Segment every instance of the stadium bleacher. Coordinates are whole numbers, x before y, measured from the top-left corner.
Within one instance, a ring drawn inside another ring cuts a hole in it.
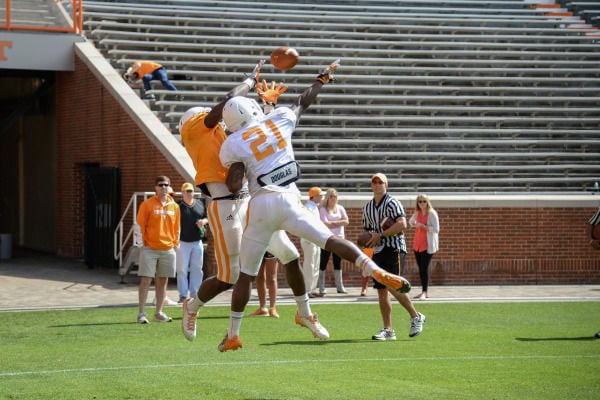
[[[166,91],[157,83],[152,92],[158,99],[150,105],[175,135],[178,118],[190,106],[214,104],[262,58],[268,59],[271,50],[284,44],[296,47],[302,60],[292,71],[281,73],[266,65],[261,76],[268,80],[283,80],[290,86],[279,102],[287,105],[312,81],[319,70],[337,57],[343,60],[335,83],[325,87],[314,105],[303,116],[296,132],[295,149],[304,174],[298,185],[304,190],[315,184],[335,188],[342,193],[369,192],[369,177],[378,170],[386,173],[398,192],[544,192],[557,193],[590,191],[600,179],[600,29],[592,24],[599,2],[499,1],[459,0],[368,1],[320,2],[279,0],[214,2],[206,0],[140,1],[89,0],[85,2],[84,24],[87,36],[117,70],[123,70],[135,59],[150,59],[161,63],[168,69],[172,82],[181,90],[177,93]]]

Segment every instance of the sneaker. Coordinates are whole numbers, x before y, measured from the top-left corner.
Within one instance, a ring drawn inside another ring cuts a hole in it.
[[[249,315],[251,316],[269,316],[269,310],[260,308],[254,312]]]
[[[396,340],[395,330],[391,329],[387,329],[385,328],[380,330],[377,334],[373,335],[372,338],[374,340],[386,341],[387,340]]]
[[[153,101],[157,99],[156,98],[154,94],[148,94],[143,97],[144,100],[149,100]]]
[[[148,324],[149,322],[145,314],[146,313],[139,313],[137,317],[137,323],[142,324]]]
[[[156,313],[155,312],[153,321],[156,322],[171,322],[172,320],[172,318],[168,316],[163,312],[159,312],[161,313]]]
[[[401,293],[408,293],[411,289],[411,285],[409,281],[404,278],[400,276],[389,273],[382,269],[375,269],[373,272],[373,278],[380,283],[397,291]]]
[[[188,298],[183,301],[183,312],[182,316],[181,325],[182,332],[186,339],[190,341],[194,340],[196,336],[196,329],[197,313],[193,313],[188,311],[188,307],[189,303],[194,299]]]
[[[163,305],[166,306],[177,306],[178,304],[179,303],[167,297],[166,296],[163,302]]]
[[[295,316],[295,321],[297,325],[303,326],[307,328],[312,332],[314,337],[325,340],[330,337],[329,333],[326,328],[322,326],[318,320],[318,317],[316,313],[313,313],[312,315],[304,317],[300,317],[297,312]]]
[[[279,314],[277,312],[275,308],[270,308],[268,312],[269,317],[275,318],[279,318]]]
[[[181,304],[185,301],[187,297],[185,296],[180,296],[179,299],[178,303]]]
[[[226,352],[224,351],[232,350],[234,351],[238,349],[243,347],[242,343],[238,335],[235,335],[231,338],[229,338],[227,332],[226,334],[222,341],[218,346],[218,350],[221,352]]]
[[[175,306],[179,304],[175,301],[170,299],[171,298],[166,297],[165,298],[163,301],[163,306]],[[154,298],[152,304],[155,305],[156,305],[156,298]]]
[[[410,327],[409,337],[413,337],[421,333],[424,324],[426,320],[426,318],[423,314],[419,313],[417,317],[411,319],[411,329]]]

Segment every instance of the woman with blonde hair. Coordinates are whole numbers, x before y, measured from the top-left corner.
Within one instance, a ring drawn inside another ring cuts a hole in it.
[[[338,204],[338,195],[336,189],[329,188],[326,192],[319,211],[321,220],[330,230],[334,235],[345,238],[344,227],[350,223],[344,207]],[[342,281],[341,258],[336,254],[321,248],[319,279],[318,277],[319,293],[322,297],[325,293],[325,277],[327,265],[331,254],[333,255],[334,276],[337,292],[343,294],[347,293]]]
[[[424,300],[428,298],[429,272],[429,266],[432,258],[439,248],[439,241],[438,236],[440,228],[438,215],[432,205],[430,200],[426,194],[419,194],[416,199],[415,211],[409,221],[409,225],[415,228],[415,232],[413,242],[413,249],[418,267],[422,286],[422,293],[414,299]]]

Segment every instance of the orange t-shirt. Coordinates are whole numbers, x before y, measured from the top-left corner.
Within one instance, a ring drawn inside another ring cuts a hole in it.
[[[219,156],[220,149],[227,136],[220,124],[218,124],[213,128],[207,128],[204,122],[208,112],[193,115],[181,128],[181,132],[182,141],[186,150],[193,162],[196,171],[195,182],[196,186],[209,182],[216,182],[225,183],[228,171],[228,169],[222,165]]]
[[[140,66],[136,70],[135,66],[132,71],[133,72],[137,73],[139,78],[141,79],[144,75],[149,74],[158,69],[162,67],[162,65],[154,62],[148,61],[139,61]]]
[[[167,250],[179,246],[180,222],[180,209],[178,205],[169,195],[164,205],[156,195],[141,203],[137,216],[137,223],[140,227],[144,246],[154,250]]]

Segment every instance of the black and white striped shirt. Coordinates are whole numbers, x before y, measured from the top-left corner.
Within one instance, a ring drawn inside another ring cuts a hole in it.
[[[378,233],[382,232],[380,224],[386,216],[394,220],[401,217],[406,217],[406,213],[401,202],[395,199],[387,192],[377,205],[374,199],[370,200],[363,208],[362,221],[364,229]],[[406,253],[407,249],[404,234],[399,234],[394,236],[382,237],[380,243],[387,247],[395,248]]]

